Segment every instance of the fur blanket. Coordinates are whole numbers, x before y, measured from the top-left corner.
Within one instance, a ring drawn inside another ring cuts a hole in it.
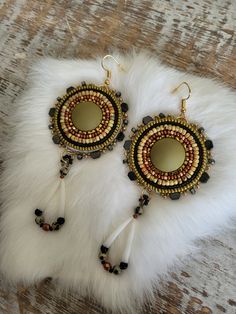
[[[145,53],[134,53],[127,56],[116,54],[117,58],[126,69],[126,73],[121,71],[111,61],[112,77],[111,85],[122,93],[123,98],[129,105],[129,125],[126,132],[127,139],[131,128],[139,124],[144,116],[158,114],[159,112],[177,114],[180,108],[181,90],[175,95],[171,94],[171,90],[183,81],[187,81],[192,89],[192,96],[187,103],[187,116],[189,120],[197,122],[203,126],[214,143],[213,154],[216,163],[209,171],[211,177],[208,183],[200,188],[195,195],[188,194],[177,201],[162,198],[157,195],[153,197],[143,216],[138,220],[130,260],[130,266],[121,276],[114,276],[104,271],[98,260],[99,247],[105,238],[123,221],[131,215],[140,195],[140,188],[127,178],[128,169],[122,162],[124,154],[123,143],[118,143],[112,152],[108,152],[95,160],[90,159],[79,161],[74,163],[66,180],[66,223],[60,231],[47,233],[38,228],[34,221],[34,209],[38,207],[48,207],[47,198],[58,180],[58,168],[60,157],[60,148],[53,144],[48,126],[48,110],[54,104],[56,97],[64,94],[67,87],[79,85],[83,81],[102,84],[105,75],[100,65],[100,57],[96,60],[65,60],[43,59],[35,65],[29,77],[30,82],[28,90],[12,105],[13,109],[8,121],[10,142],[2,140],[2,149],[4,156],[4,171],[2,176],[1,195],[2,201],[0,231],[0,266],[2,272],[11,282],[36,283],[46,277],[51,277],[58,281],[63,289],[73,289],[84,295],[94,296],[107,309],[130,313],[135,311],[146,298],[151,298],[153,289],[164,274],[194,247],[194,240],[209,235],[228,224],[231,217],[236,216],[236,172],[235,161],[236,143],[235,139],[236,125],[236,94],[212,80],[195,76],[178,71],[163,65],[156,59]],[[125,231],[115,242],[111,250],[111,256],[114,261],[119,261],[127,234]],[[57,216],[57,203],[55,198],[50,204],[49,218]]]

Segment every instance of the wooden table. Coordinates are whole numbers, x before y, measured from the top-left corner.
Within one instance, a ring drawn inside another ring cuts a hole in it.
[[[0,54],[1,58],[0,71],[0,89],[1,105],[0,118],[1,132],[4,132],[4,118],[7,114],[9,106],[26,85],[26,76],[30,66],[38,56],[69,57],[92,57],[99,53],[103,54],[114,48],[126,51],[133,47],[142,48],[155,52],[164,63],[186,71],[217,78],[236,89],[236,47],[235,43],[236,11],[236,0],[184,0],[137,1],[67,0],[9,0],[1,1],[0,19],[1,23],[0,36]],[[172,274],[168,283],[164,283],[161,289],[156,292],[156,301],[154,305],[146,305],[140,313],[165,313],[169,314],[186,313],[209,314],[236,313],[236,230],[231,230],[207,240],[199,241],[199,253],[185,261],[182,269]],[[56,298],[53,294],[52,284],[46,280],[36,287],[24,288],[7,287],[0,283],[0,313],[35,313],[39,314],[52,313],[80,313],[105,313],[102,308],[94,302],[72,295]]]

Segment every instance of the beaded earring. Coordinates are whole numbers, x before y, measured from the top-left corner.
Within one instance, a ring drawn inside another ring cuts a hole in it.
[[[49,111],[50,122],[49,127],[52,133],[52,141],[63,149],[60,162],[61,166],[59,173],[60,179],[56,188],[52,193],[48,201],[54,196],[55,192],[60,191],[60,200],[59,215],[57,219],[50,224],[45,222],[44,211],[38,208],[35,211],[35,223],[45,231],[57,231],[65,222],[65,202],[66,198],[65,191],[65,179],[75,158],[79,161],[90,156],[93,160],[99,158],[103,152],[112,150],[114,145],[124,139],[124,132],[128,123],[127,115],[128,105],[122,99],[121,92],[115,90],[110,87],[111,71],[106,67],[104,63],[107,58],[112,58],[123,71],[123,69],[121,65],[112,55],[105,55],[100,64],[106,73],[106,77],[104,83],[100,86],[90,83],[82,82],[78,87],[67,87],[65,95],[58,97],[54,105]]]
[[[129,140],[125,141],[124,146],[126,158],[123,162],[126,163],[129,168],[128,176],[131,181],[135,181],[147,192],[143,192],[139,199],[139,204],[134,210],[134,214],[124,222],[105,240],[100,249],[99,258],[105,270],[115,274],[119,274],[128,267],[128,263],[135,229],[135,222],[138,217],[143,214],[145,206],[149,203],[151,193],[156,193],[165,198],[169,197],[172,200],[178,200],[182,194],[189,192],[194,195],[200,183],[206,183],[210,177],[207,172],[209,168],[216,161],[212,158],[211,151],[213,147],[213,143],[205,134],[204,128],[194,123],[188,122],[185,115],[186,109],[186,101],[190,98],[191,90],[187,82],[183,82],[172,91],[176,92],[180,86],[185,85],[188,89],[188,96],[181,101],[181,111],[179,116],[167,115],[161,113],[156,117],[148,116],[144,117],[141,124],[136,128],[132,128],[132,134]],[[108,253],[112,244],[119,235],[130,223],[131,227],[121,262],[118,266],[112,266],[108,259]]]

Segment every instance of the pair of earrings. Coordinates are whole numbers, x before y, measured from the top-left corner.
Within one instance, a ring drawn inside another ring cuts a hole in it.
[[[103,243],[100,248],[99,258],[104,269],[110,273],[119,274],[128,267],[129,260],[135,229],[136,221],[143,213],[150,200],[150,195],[155,192],[165,198],[169,197],[172,200],[178,200],[182,194],[188,192],[194,195],[200,183],[205,183],[209,180],[208,168],[215,162],[211,154],[213,143],[206,135],[204,128],[194,123],[188,122],[186,118],[186,102],[191,94],[191,90],[187,82],[183,82],[172,92],[176,92],[184,84],[188,89],[188,96],[182,99],[180,112],[179,116],[168,115],[161,113],[157,116],[147,116],[143,118],[142,123],[136,128],[132,128],[130,139],[125,141],[124,146],[126,156],[123,162],[129,167],[128,176],[131,181],[136,181],[145,191],[141,195],[132,215],[117,228]],[[102,86],[82,82],[80,86],[67,88],[65,95],[57,98],[55,106],[49,110],[50,122],[49,128],[51,129],[53,142],[61,146],[63,150],[61,158],[60,181],[60,215],[52,224],[46,223],[43,211],[39,209],[35,210],[35,222],[45,231],[57,231],[65,222],[65,178],[74,159],[81,160],[88,157],[95,159],[100,157],[102,153],[108,150],[112,150],[114,145],[125,138],[124,132],[128,123],[128,105],[123,100],[120,92],[110,88],[111,72],[104,64],[106,58],[111,58],[121,67],[120,63],[111,55],[106,55],[101,62],[102,67],[106,72],[106,78]],[[109,261],[109,250],[112,244],[125,228],[131,224],[130,231],[121,261],[118,265],[112,265]]]

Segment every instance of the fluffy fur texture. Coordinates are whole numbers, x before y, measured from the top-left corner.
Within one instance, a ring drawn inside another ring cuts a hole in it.
[[[130,128],[140,123],[143,116],[161,112],[177,114],[179,109],[181,91],[174,96],[170,91],[182,81],[187,81],[192,89],[192,96],[187,104],[187,116],[190,121],[196,121],[206,129],[215,146],[213,152],[216,163],[209,172],[211,179],[193,196],[189,194],[177,201],[166,200],[154,195],[144,215],[138,220],[132,250],[129,269],[120,276],[115,276],[105,272],[98,261],[98,252],[100,245],[109,233],[131,215],[140,195],[140,188],[127,178],[127,167],[122,163],[123,155],[123,144],[119,143],[114,150],[103,155],[100,159],[79,161],[74,163],[66,180],[66,224],[59,232],[45,233],[34,224],[34,211],[35,207],[48,208],[47,197],[58,181],[60,149],[52,143],[50,131],[48,129],[48,111],[57,97],[64,94],[67,86],[79,85],[82,80],[99,84],[103,83],[104,73],[100,65],[100,57],[96,60],[63,60],[43,59],[33,69],[30,78],[32,84],[23,97],[14,104],[14,109],[9,121],[9,128],[12,132],[10,143],[4,143],[3,147],[5,159],[2,181],[1,196],[3,200],[1,224],[0,263],[1,270],[9,280],[31,284],[49,276],[59,281],[61,287],[74,289],[83,294],[93,296],[108,309],[131,313],[142,303],[145,297],[151,297],[153,289],[162,275],[192,248],[193,240],[211,234],[228,223],[230,218],[236,214],[235,204],[236,200],[235,186],[236,182],[235,154],[236,148],[235,134],[236,130],[236,98],[233,92],[211,80],[183,73],[167,67],[148,55],[135,53],[128,56],[116,55],[128,72],[121,72],[111,61],[112,75],[112,86],[117,90],[121,91],[124,99],[129,105],[129,126],[125,137],[129,136]],[[111,249],[112,263],[119,261],[127,234],[125,231]],[[51,202],[47,217],[57,217],[57,200]]]

